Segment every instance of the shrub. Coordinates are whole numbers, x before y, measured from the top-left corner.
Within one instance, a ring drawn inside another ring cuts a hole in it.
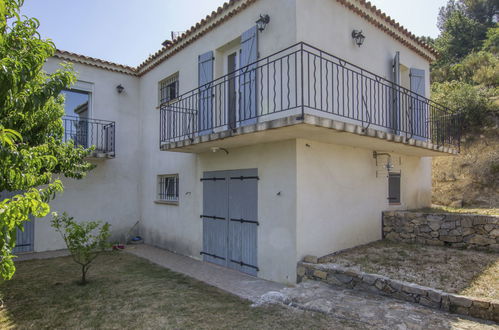
[[[107,222],[103,224],[98,221],[92,221],[80,223],[75,222],[73,218],[64,213],[61,216],[53,212],[52,227],[61,234],[74,261],[81,266],[82,275],[81,280],[81,284],[87,284],[86,275],[91,263],[99,254],[103,252],[112,245],[107,241],[110,235],[109,230],[110,226]]]
[[[449,81],[451,82],[435,83],[432,84],[431,89],[432,99],[436,102],[444,105],[455,111],[462,111],[464,117],[463,120],[464,128],[467,129],[483,125],[487,116],[491,110],[491,105],[486,90],[476,87],[464,82],[456,81]]]

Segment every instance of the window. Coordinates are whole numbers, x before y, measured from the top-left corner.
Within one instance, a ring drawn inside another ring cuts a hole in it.
[[[87,118],[89,113],[90,93],[85,91],[75,90],[64,90],[61,92],[64,96],[65,100],[64,106],[66,115],[71,116],[83,118]]]
[[[388,175],[388,200],[390,204],[400,204],[401,200],[401,175],[400,173],[396,173],[390,172]]]
[[[175,74],[159,82],[159,104],[162,104],[170,101],[173,100],[179,96],[178,93],[179,82],[178,79],[178,73]]]
[[[64,129],[64,141],[74,140],[75,145],[80,146],[80,145],[86,148],[90,147],[91,139],[92,138],[89,134],[89,122],[88,122],[91,93],[86,91],[76,90],[64,90],[61,92],[65,99],[64,105],[65,111],[65,117],[63,121]]]
[[[179,175],[159,175],[157,181],[158,185],[157,190],[157,201],[159,202],[178,203],[179,199]]]

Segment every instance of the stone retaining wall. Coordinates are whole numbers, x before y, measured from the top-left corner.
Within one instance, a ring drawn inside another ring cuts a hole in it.
[[[383,237],[391,241],[396,241],[410,243],[416,243],[430,245],[444,245],[457,248],[471,248],[483,250],[490,250],[499,252],[499,216],[492,216],[450,213],[439,214],[431,213],[424,213],[405,211],[384,211],[382,217]]]
[[[463,315],[469,315],[478,318],[499,322],[499,301],[495,300],[488,300],[475,298],[448,293],[439,290],[389,278],[381,275],[365,273],[340,266],[336,264],[316,264],[303,262],[298,264],[298,282],[307,279],[320,281],[353,289],[359,289],[409,302],[416,303],[429,307]]]

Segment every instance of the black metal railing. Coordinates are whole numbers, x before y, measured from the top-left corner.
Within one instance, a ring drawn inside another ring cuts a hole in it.
[[[162,104],[160,114],[160,143],[167,143],[190,139],[202,135],[295,114],[299,120],[306,114],[310,114],[360,125],[365,128],[371,127],[406,137],[429,141],[439,145],[459,146],[461,121],[461,116],[447,108],[371,72],[303,42],[292,46],[221,77],[182,95],[172,102]]]
[[[104,153],[110,156],[114,156],[115,152],[115,121],[110,121],[73,116],[63,116],[64,137],[63,140],[66,141],[72,140],[76,146],[80,146],[87,148],[94,147],[94,152],[99,153]]]

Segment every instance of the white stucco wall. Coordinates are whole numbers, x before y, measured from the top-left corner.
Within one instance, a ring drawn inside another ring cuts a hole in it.
[[[400,53],[401,64],[409,68],[418,68],[426,71],[426,96],[429,97],[429,62],[419,55],[389,35],[334,0],[297,0],[296,20],[297,30],[297,40],[305,42],[392,81],[392,70],[393,58],[398,50]],[[366,38],[363,45],[359,48],[354,42],[351,35],[353,30],[362,30]]]
[[[260,269],[258,276],[267,279],[291,284],[296,282],[296,195],[297,191],[296,172],[296,140],[289,140],[276,143],[258,144],[252,146],[229,150],[229,154],[223,152],[199,154],[197,178],[201,178],[205,171],[228,170],[257,168],[259,177],[258,186],[258,219],[259,223],[258,230],[258,265]],[[202,185],[198,183],[199,201],[197,208],[201,213],[202,207]],[[201,233],[202,225],[198,215],[195,220]],[[196,244],[201,247],[202,241]]]
[[[140,105],[141,113],[139,118],[141,130],[140,136],[141,149],[138,155],[141,161],[139,177],[141,184],[140,202],[141,214],[141,232],[148,243],[166,248],[187,255],[199,258],[202,236],[199,217],[199,207],[201,199],[196,155],[172,152],[159,151],[159,142],[158,82],[174,73],[179,72],[179,81],[180,95],[198,86],[198,56],[211,50],[215,51],[215,77],[223,74],[224,53],[217,50],[234,40],[254,25],[260,14],[269,14],[272,20],[263,33],[259,33],[259,49],[260,57],[266,56],[295,43],[295,0],[274,0],[272,1],[258,1],[217,27],[147,73],[140,78]],[[163,174],[180,174],[180,202],[178,206],[155,204],[156,196],[156,176]]]
[[[329,144],[307,140],[297,140],[297,180],[298,184],[297,205],[297,256],[299,260],[307,254],[321,256],[343,249],[381,239],[381,211],[392,209],[407,209],[429,206],[431,199],[431,159],[392,154],[392,160],[395,166],[393,170],[401,172],[401,204],[397,206],[389,205],[387,172],[376,173],[377,169],[372,150]]]
[[[108,221],[111,225],[111,231],[114,238],[122,238],[139,218],[139,206],[138,199],[139,183],[138,179],[139,161],[137,157],[140,146],[138,121],[139,111],[138,107],[139,93],[138,78],[81,64],[75,64],[74,68],[78,75],[79,82],[91,83],[92,89],[91,118],[116,121],[116,158],[110,159],[90,160],[98,166],[88,173],[87,177],[81,180],[62,178],[65,189],[64,193],[59,195],[50,203],[51,211],[66,212],[78,221],[95,220]],[[50,225],[50,216],[43,219],[35,219],[35,251],[43,251],[64,248],[64,244],[58,233],[53,230]],[[59,60],[52,58],[47,61],[44,69],[48,72],[54,72],[58,67]],[[116,87],[120,83],[126,88],[122,94],[117,94]]]

